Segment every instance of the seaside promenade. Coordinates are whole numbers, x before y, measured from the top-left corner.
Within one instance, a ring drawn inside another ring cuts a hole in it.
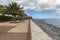
[[[32,39],[33,40],[54,40],[49,36],[47,35],[49,34],[47,34],[38,26],[31,20],[30,19],[31,24],[30,22],[31,28],[31,33],[32,37],[31,35]]]
[[[31,19],[29,24],[29,20],[24,20],[24,21],[17,23],[12,23],[8,22],[0,23],[0,40],[53,40],[49,35],[48,37],[48,33],[47,35],[41,28],[39,28]]]

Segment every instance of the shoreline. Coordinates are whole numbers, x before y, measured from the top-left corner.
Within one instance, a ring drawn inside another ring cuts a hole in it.
[[[51,24],[46,23],[44,20],[38,19],[31,19],[33,20],[37,20],[41,22],[39,23],[44,23],[45,24],[53,27],[60,30],[60,28],[57,27]]]
[[[56,27],[46,23],[45,22],[40,20],[40,21],[33,19],[33,23],[34,21],[35,23],[36,24],[45,32],[55,40],[60,40],[60,29],[58,28],[56,28]]]

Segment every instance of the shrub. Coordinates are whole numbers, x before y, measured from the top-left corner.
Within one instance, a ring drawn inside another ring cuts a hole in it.
[[[11,20],[12,17],[6,16],[0,16],[0,21],[7,21]]]

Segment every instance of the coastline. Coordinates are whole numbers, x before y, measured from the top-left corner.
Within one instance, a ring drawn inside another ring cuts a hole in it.
[[[34,21],[35,20],[41,22],[39,23],[44,23],[45,24],[53,27],[60,30],[60,28],[57,27],[51,24],[46,23],[44,20],[38,19],[31,19]]]
[[[55,27],[56,26],[53,26],[44,22],[45,21],[39,20],[41,21],[33,19],[32,19],[40,28],[50,36],[55,40],[60,40],[60,29]]]

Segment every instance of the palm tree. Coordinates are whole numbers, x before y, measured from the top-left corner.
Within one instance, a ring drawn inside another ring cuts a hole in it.
[[[19,10],[19,14],[21,18],[22,16],[22,19],[26,19],[28,16],[29,15],[25,14],[24,10]]]
[[[0,14],[2,14],[3,16],[4,9],[3,5],[0,5]]]
[[[14,19],[15,21],[16,15],[19,15],[19,10],[21,10],[23,9],[19,7],[21,6],[16,3],[17,2],[12,2],[11,4],[10,2],[8,6],[6,6],[7,11],[6,9],[6,11],[8,14],[14,16]]]

